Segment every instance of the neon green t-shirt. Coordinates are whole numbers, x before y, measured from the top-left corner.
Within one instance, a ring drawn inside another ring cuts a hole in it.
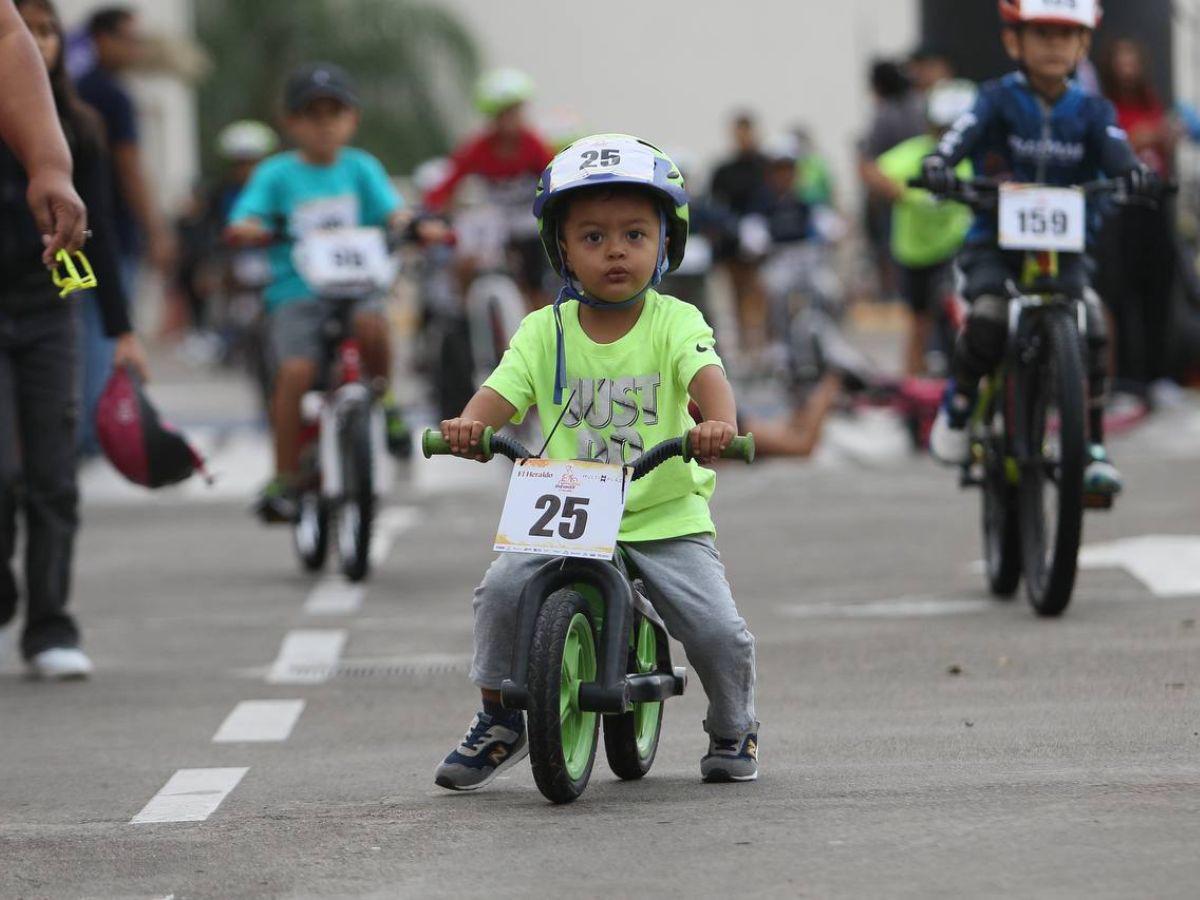
[[[611,344],[599,344],[589,339],[578,321],[579,304],[573,301],[561,307],[568,377],[563,402],[569,406],[545,454],[555,459],[585,459],[627,465],[661,441],[681,436],[695,424],[688,412],[688,388],[695,375],[707,365],[720,365],[712,330],[694,305],[649,290],[639,320],[627,334]],[[619,536],[622,541],[656,540],[715,531],[707,503],[715,487],[715,472],[676,457],[631,485]],[[500,363],[485,383],[518,409],[513,421],[520,422],[531,406],[536,406],[544,434],[549,434],[564,407],[553,405],[556,347],[553,310],[548,307],[526,316]]]
[[[929,192],[918,189],[907,189],[903,198],[893,206],[891,248],[893,257],[897,263],[910,268],[924,268],[950,260],[960,249],[973,221],[973,215],[969,208],[959,203],[939,201]],[[930,135],[921,135],[903,142],[878,158],[877,164],[885,176],[903,187],[909,179],[921,176],[923,159],[936,149],[936,140]],[[970,160],[965,160],[955,169],[959,177],[968,179],[973,176]]]

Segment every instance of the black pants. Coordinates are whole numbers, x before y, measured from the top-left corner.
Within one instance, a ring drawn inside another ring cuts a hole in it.
[[[1176,270],[1173,204],[1166,204],[1160,210],[1131,206],[1122,207],[1106,221],[1101,237],[1099,284],[1105,301],[1113,313],[1116,325],[1117,375],[1129,388],[1139,389],[1169,374],[1172,305],[1171,294]]]
[[[27,659],[48,648],[77,646],[80,634],[67,612],[74,540],[77,529],[76,434],[78,411],[74,309],[63,302],[45,310],[14,315],[0,310],[0,626],[14,618],[19,590],[12,566],[16,542],[17,512],[23,512],[25,531],[25,574],[27,605],[21,649]]]

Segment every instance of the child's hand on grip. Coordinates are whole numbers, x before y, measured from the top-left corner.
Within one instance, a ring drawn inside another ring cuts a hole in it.
[[[719,458],[721,452],[728,447],[737,434],[735,427],[724,421],[704,421],[692,429],[689,435],[689,447],[692,456],[702,463],[707,464]]]
[[[460,417],[443,421],[440,425],[442,436],[449,442],[452,454],[465,458],[484,461],[481,444],[482,438],[485,428],[484,423],[474,420]]]

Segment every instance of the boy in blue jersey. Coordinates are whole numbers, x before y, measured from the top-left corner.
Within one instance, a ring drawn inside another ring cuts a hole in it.
[[[257,509],[267,522],[291,522],[296,514],[295,481],[299,468],[301,398],[314,385],[321,362],[325,309],[293,265],[293,243],[313,230],[364,226],[394,229],[403,217],[401,200],[378,160],[365,151],[348,146],[360,122],[358,93],[347,74],[335,65],[320,63],[299,68],[289,79],[285,89],[286,129],[297,149],[271,157],[259,165],[231,211],[229,233],[231,240],[250,243],[277,240],[270,250],[274,279],[264,294],[270,318],[271,340],[277,363],[271,415],[275,441],[276,475],[263,489]],[[391,368],[391,346],[386,320],[378,300],[361,301],[353,323],[367,372],[377,387],[384,390]],[[385,401],[390,439],[402,440],[403,424],[389,396]]]
[[[1062,186],[1080,185],[1101,175],[1126,178],[1133,193],[1151,193],[1155,176],[1138,163],[1107,99],[1085,94],[1070,79],[1086,57],[1100,16],[1099,0],[1000,0],[1005,49],[1021,70],[983,86],[975,108],[953,127],[923,164],[924,183],[936,192],[950,192],[956,186],[955,165],[970,157],[978,174],[997,175],[1020,182]],[[978,215],[959,262],[966,279],[964,293],[972,311],[955,351],[952,381],[931,436],[931,449],[940,460],[953,464],[965,463],[969,455],[968,423],[980,379],[1000,365],[1007,337],[1008,280],[1020,280],[1023,253],[999,250],[995,212]],[[1121,475],[1108,459],[1103,443],[1103,400],[1106,377],[1106,326],[1098,298],[1091,289],[1086,256],[1063,256],[1060,279],[1075,296],[1087,300],[1089,356],[1091,460],[1085,475],[1085,487],[1091,495],[1112,497],[1121,490]]]

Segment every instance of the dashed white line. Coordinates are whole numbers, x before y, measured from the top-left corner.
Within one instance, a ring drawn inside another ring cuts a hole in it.
[[[360,610],[365,594],[365,587],[360,584],[349,583],[339,577],[329,577],[318,583],[305,602],[304,611],[306,615],[327,616],[350,615]]]
[[[262,742],[279,742],[287,740],[305,707],[305,700],[252,700],[240,702],[227,717],[213,738],[213,743]]]
[[[372,565],[379,565],[385,561],[399,535],[418,524],[419,512],[415,507],[393,507],[381,511],[375,520],[370,556]]]
[[[902,597],[897,599],[858,604],[800,604],[781,607],[779,611],[786,616],[798,618],[914,618],[982,612],[994,608],[995,604],[988,600],[954,599],[909,597]]]
[[[175,772],[165,785],[132,820],[130,824],[141,824],[206,821],[248,772],[248,767],[224,768],[181,769]]]
[[[327,681],[336,667],[347,637],[346,631],[342,629],[300,629],[289,632],[285,637],[278,655],[267,676],[267,682],[277,684],[317,684]]]

